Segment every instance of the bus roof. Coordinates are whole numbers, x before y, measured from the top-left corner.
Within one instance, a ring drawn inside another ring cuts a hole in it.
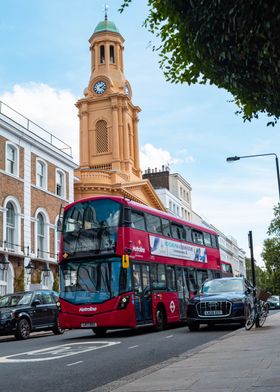
[[[173,221],[179,223],[189,226],[195,229],[207,232],[211,234],[218,235],[215,231],[204,226],[200,226],[188,221],[186,221],[171,214],[167,212],[161,211],[151,207],[145,205],[120,196],[101,195],[99,196],[94,196],[82,199],[77,200],[69,204],[65,207],[65,211],[77,204],[81,202],[86,202],[94,200],[108,199],[113,200],[120,203],[135,209],[139,210],[159,216],[162,218],[168,219]]]

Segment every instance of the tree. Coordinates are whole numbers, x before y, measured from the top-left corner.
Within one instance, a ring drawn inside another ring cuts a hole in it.
[[[160,54],[160,65],[167,80],[174,83],[203,84],[209,83],[225,89],[232,94],[233,98],[239,109],[238,113],[242,114],[244,121],[259,117],[259,113],[263,113],[274,118],[267,124],[275,125],[280,115],[280,21],[280,2],[275,0],[148,0],[149,13],[144,25],[161,39],[162,45],[154,50],[158,50]],[[122,0],[121,13],[133,0]]]
[[[265,240],[263,248],[262,257],[264,259],[267,271],[268,271],[269,277],[271,284],[271,291],[275,294],[280,295],[280,204],[274,207],[274,219],[272,220],[268,229],[268,233],[270,237]]]
[[[266,270],[262,270],[259,266],[255,265],[256,286],[257,287],[266,291],[267,290],[269,290],[270,284],[268,280],[267,272]],[[253,279],[252,280],[252,275],[251,260],[248,258],[247,257],[245,261],[246,265],[246,275],[248,280],[252,283]]]

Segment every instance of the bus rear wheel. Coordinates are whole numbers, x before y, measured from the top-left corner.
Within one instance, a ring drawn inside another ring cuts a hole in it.
[[[164,329],[165,328],[167,323],[166,319],[166,315],[165,310],[163,306],[158,306],[156,310],[155,317],[156,322],[155,329],[156,331],[160,331]]]
[[[92,328],[93,331],[97,337],[104,337],[106,335],[107,329],[108,328],[100,327],[95,327],[97,328]]]

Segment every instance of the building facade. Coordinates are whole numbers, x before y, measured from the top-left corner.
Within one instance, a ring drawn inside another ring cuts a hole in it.
[[[57,254],[59,250],[59,234],[56,229],[61,207],[73,200],[74,164],[71,155],[71,148],[63,142],[0,101],[0,295],[30,288],[33,283],[44,287],[53,288],[57,275]]]
[[[89,40],[91,59],[91,72],[88,85],[84,91],[84,97],[79,100],[76,105],[79,111],[80,125],[80,165],[75,173],[78,180],[75,184],[75,200],[99,194],[119,195],[127,197],[135,201],[152,206],[164,211],[162,203],[148,180],[142,179],[142,174],[140,169],[138,137],[138,115],[140,108],[132,103],[132,89],[124,73],[124,39],[113,22],[107,20],[106,15],[104,20],[98,24]]]
[[[191,221],[191,213],[192,209],[191,204],[191,195],[192,189],[190,184],[178,173],[170,173],[169,168],[164,166],[162,166],[161,170],[156,169],[147,169],[143,175],[143,179],[148,179],[152,184],[155,189],[157,194],[165,207],[167,211],[187,221]]]

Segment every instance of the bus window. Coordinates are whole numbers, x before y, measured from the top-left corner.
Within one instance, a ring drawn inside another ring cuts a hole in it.
[[[218,244],[217,237],[216,236],[211,234],[211,240],[213,249],[214,248],[218,248]]]
[[[170,291],[176,291],[175,274],[175,270],[173,266],[167,266],[166,268],[166,272],[167,290]]]
[[[190,227],[188,226],[184,226],[186,234],[186,241],[191,242],[193,242],[192,238],[192,234],[191,231],[192,231]]]
[[[191,268],[191,267],[186,269],[187,273],[187,280],[189,288],[190,293],[192,293],[196,291],[197,289],[197,281],[195,268]]]
[[[152,264],[151,267],[151,284],[152,288],[156,290],[161,289],[166,289],[166,281],[165,266],[160,264]]]
[[[163,235],[166,236],[171,237],[170,224],[169,220],[165,219],[161,219],[162,223],[162,225]]]
[[[134,228],[145,231],[146,229],[144,215],[138,212],[134,211],[132,211],[131,214],[131,224],[132,228]]]
[[[204,239],[204,243],[206,247],[212,247],[211,240],[211,235],[208,233],[204,232],[203,235]]]
[[[141,277],[140,270],[140,265],[138,264],[133,264],[133,285],[134,291],[138,292],[136,293],[141,293],[142,291]]]
[[[161,226],[161,222],[160,217],[158,217],[154,215],[150,214],[146,214],[146,217],[147,231],[153,233],[158,234],[162,234]]]
[[[205,280],[208,279],[208,275],[207,270],[197,269],[197,280],[198,288],[200,288]]]
[[[193,240],[194,243],[198,244],[203,245],[203,233],[197,230],[192,230]]]
[[[209,269],[207,271],[208,275],[208,279],[213,279],[214,277],[214,271],[213,271]]]
[[[171,222],[171,233],[173,238],[178,239],[185,239],[185,234],[186,236],[184,229],[182,225],[179,225],[173,222]]]

